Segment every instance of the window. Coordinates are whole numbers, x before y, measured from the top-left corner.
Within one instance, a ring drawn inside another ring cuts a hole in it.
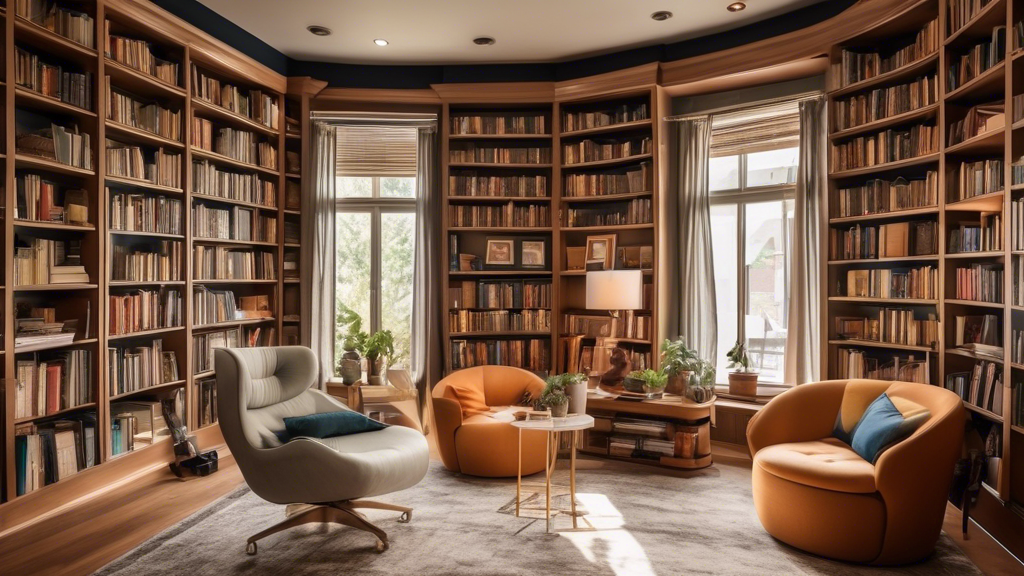
[[[728,373],[726,355],[736,341],[744,341],[752,364],[760,372],[759,381],[767,383],[782,383],[784,375],[790,268],[790,242],[793,221],[795,182],[799,148],[789,147],[766,150],[750,147],[731,154],[714,156],[709,160],[709,187],[711,194],[711,220],[718,321],[718,357],[716,362],[719,382],[726,381]],[[715,140],[713,132],[712,147],[714,155]]]
[[[364,332],[371,333],[380,330],[389,330],[394,334],[396,355],[394,363],[411,368],[410,363],[416,218],[415,212],[416,176],[346,176],[337,177],[336,250],[336,306],[344,305],[358,313],[362,319]],[[335,342],[336,358],[342,353],[343,332],[336,329]]]

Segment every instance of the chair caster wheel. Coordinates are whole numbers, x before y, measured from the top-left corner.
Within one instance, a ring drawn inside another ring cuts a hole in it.
[[[411,517],[412,513],[411,511],[406,511],[401,514],[398,520],[401,523],[408,523],[411,521]]]
[[[377,553],[382,553],[389,549],[389,543],[386,541],[378,540],[376,545],[376,549]]]
[[[257,546],[256,542],[248,542],[246,548],[246,554],[252,556],[257,555]]]

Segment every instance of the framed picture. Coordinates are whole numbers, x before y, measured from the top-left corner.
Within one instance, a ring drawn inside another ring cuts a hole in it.
[[[520,263],[523,268],[546,268],[546,240],[542,238],[529,238],[520,240]]]
[[[515,266],[515,243],[514,239],[487,239],[485,264],[489,265],[504,266]]]
[[[586,247],[582,246],[570,246],[566,248],[566,269],[572,271],[585,270],[586,266]]]
[[[613,269],[614,261],[616,250],[616,234],[602,235],[588,236],[586,244],[586,260],[587,268],[591,269],[593,265],[601,265],[600,269],[609,270]]]

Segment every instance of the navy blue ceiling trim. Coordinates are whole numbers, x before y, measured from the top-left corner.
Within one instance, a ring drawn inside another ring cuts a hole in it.
[[[828,0],[746,26],[694,39],[621,51],[603,55],[557,63],[453,65],[366,65],[294,60],[195,0],[150,0],[161,7],[281,74],[295,76],[309,76],[326,81],[330,87],[357,88],[411,89],[428,88],[431,84],[452,83],[563,81],[609,72],[658,61],[667,62],[703,55],[740,46],[798,30],[829,19],[855,4],[857,0]]]

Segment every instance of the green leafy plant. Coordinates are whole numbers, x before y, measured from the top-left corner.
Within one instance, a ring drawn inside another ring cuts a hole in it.
[[[716,370],[713,363],[700,357],[696,350],[687,347],[684,340],[680,338],[674,341],[666,339],[662,345],[661,365],[665,373],[669,375],[677,375],[683,372],[688,372],[696,375],[702,387],[713,387],[715,382]]]
[[[745,373],[749,373],[757,371],[750,367],[750,360],[745,350],[745,347],[742,342],[737,341],[730,351],[725,355],[729,361],[728,367],[736,372]]]
[[[553,375],[546,378],[544,388],[539,399],[539,406],[561,405],[563,403],[562,398],[568,403],[568,397],[566,393],[566,389],[568,385],[586,381],[586,375],[579,373],[564,373],[566,374]]]
[[[563,391],[554,391],[543,396],[542,401],[545,406],[559,406],[567,404],[569,400],[568,396]]]
[[[362,319],[359,314],[344,304],[339,302],[337,305],[336,316],[336,322],[337,330],[344,335],[343,344],[343,350],[361,350],[367,338],[367,334],[362,331]]]
[[[651,369],[647,369],[642,371],[634,371],[629,374],[628,377],[645,382],[648,387],[654,389],[662,389],[667,385],[668,375],[661,371],[656,371]]]
[[[372,363],[376,363],[377,359],[383,357],[386,361],[394,357],[395,353],[394,346],[394,338],[391,330],[381,330],[366,338],[362,343],[360,353]]]

